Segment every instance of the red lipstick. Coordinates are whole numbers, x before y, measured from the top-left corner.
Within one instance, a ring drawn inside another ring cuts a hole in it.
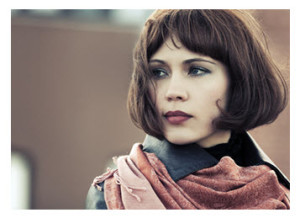
[[[184,112],[180,111],[171,111],[167,112],[164,116],[170,124],[174,125],[178,125],[186,121],[192,117],[192,115],[190,115]]]

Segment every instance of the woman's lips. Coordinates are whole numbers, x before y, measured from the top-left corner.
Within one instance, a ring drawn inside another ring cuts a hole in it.
[[[177,125],[178,125],[186,121],[192,117],[192,115],[190,115],[184,112],[180,111],[171,111],[167,112],[164,116],[170,124]]]

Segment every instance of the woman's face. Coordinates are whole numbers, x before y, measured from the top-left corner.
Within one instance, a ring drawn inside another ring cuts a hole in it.
[[[165,42],[151,58],[149,62],[153,75],[153,80],[156,87],[151,86],[150,90],[152,101],[155,102],[156,108],[163,121],[164,128],[164,135],[167,140],[175,144],[197,143],[203,147],[209,147],[218,143],[227,142],[230,136],[230,131],[215,130],[212,125],[212,121],[220,115],[216,102],[224,109],[227,99],[227,95],[229,84],[229,78],[225,66],[221,63],[207,56],[192,52],[184,47],[179,41],[174,41],[180,48],[176,48],[169,37]]]

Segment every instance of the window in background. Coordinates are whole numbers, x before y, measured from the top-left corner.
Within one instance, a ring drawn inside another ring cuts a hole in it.
[[[31,167],[29,162],[27,158],[22,153],[18,152],[13,152],[12,150],[11,157],[11,203],[12,209],[30,209],[31,197]]]
[[[22,17],[43,19],[54,20],[52,19],[68,20],[80,22],[97,23],[107,23],[111,25],[142,26],[147,18],[154,10],[122,9],[116,9],[108,10],[110,9],[88,10],[84,10],[80,9],[76,10],[71,9],[67,10],[44,10],[46,9],[41,10],[12,10],[11,13],[12,17]]]

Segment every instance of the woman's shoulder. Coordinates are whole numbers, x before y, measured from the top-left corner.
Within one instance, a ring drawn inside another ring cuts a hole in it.
[[[108,168],[106,172],[99,176],[95,177],[89,189],[86,199],[85,208],[88,209],[107,209],[107,206],[105,202],[104,188],[105,180],[110,177],[115,173],[117,169],[113,169],[113,170]]]
[[[104,189],[104,181],[102,182],[97,184],[97,186],[96,186],[93,184],[91,184],[86,198],[85,207],[87,209],[107,209],[106,202],[105,204]]]
[[[128,155],[121,155],[123,156],[116,157],[112,157],[113,163],[110,163],[109,167],[108,167],[106,172],[100,175],[95,177],[88,191],[85,204],[85,208],[88,209],[107,209],[107,205],[105,201],[105,192],[104,190],[106,181],[112,177],[113,177],[117,176],[115,174],[118,170],[118,159],[120,159],[128,157]],[[133,150],[137,149],[141,151],[142,145],[141,143],[135,143],[132,148],[132,150]]]

